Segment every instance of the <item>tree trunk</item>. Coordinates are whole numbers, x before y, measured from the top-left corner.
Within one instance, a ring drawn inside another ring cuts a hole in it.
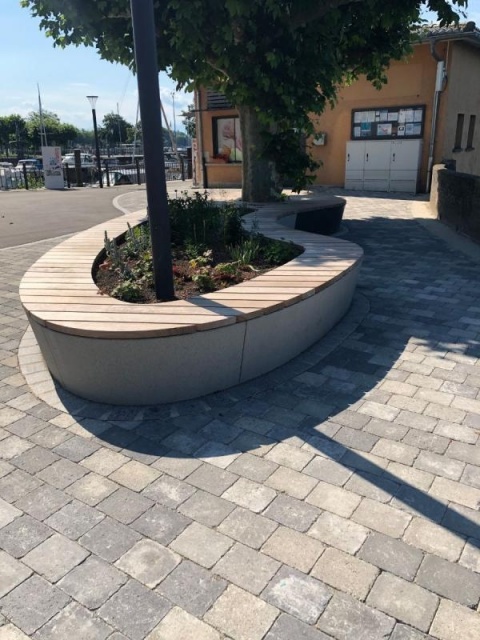
[[[243,106],[239,108],[243,150],[242,183],[242,199],[246,202],[267,202],[276,199],[277,190],[275,168],[273,162],[261,157],[264,143],[262,134],[265,130],[258,118],[257,112],[252,107]]]

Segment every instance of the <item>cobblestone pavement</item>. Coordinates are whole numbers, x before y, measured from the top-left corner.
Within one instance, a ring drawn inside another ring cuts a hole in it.
[[[221,640],[427,640],[478,640],[480,636],[480,297],[478,264],[432,235],[412,217],[410,200],[373,198],[360,195],[348,197],[345,238],[359,243],[366,251],[356,299],[345,319],[322,341],[284,367],[253,382],[195,401],[154,408],[116,408],[77,401],[68,412],[57,411],[34,396],[17,367],[17,348],[27,325],[16,290],[24,270],[58,240],[0,250],[0,640]]]

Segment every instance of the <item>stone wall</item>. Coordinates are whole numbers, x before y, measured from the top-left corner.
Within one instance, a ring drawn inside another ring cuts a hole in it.
[[[448,170],[441,167],[434,167],[430,205],[435,210],[439,219],[459,232],[469,235],[473,239],[480,242],[480,176]]]

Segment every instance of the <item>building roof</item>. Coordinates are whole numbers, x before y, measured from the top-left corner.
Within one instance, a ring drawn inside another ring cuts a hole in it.
[[[480,30],[473,21],[465,22],[457,25],[450,25],[442,26],[435,24],[424,25],[419,28],[417,32],[419,38],[422,42],[426,42],[434,40],[460,40],[465,41],[475,46],[480,47]]]

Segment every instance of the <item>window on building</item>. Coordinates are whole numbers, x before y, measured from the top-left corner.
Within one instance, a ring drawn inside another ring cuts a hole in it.
[[[475,114],[470,116],[468,131],[467,136],[467,143],[466,150],[472,150],[474,149],[473,144],[474,135],[476,122],[476,118]]]
[[[240,120],[238,116],[230,117],[217,117],[213,118],[213,132],[214,154],[220,158],[227,162],[242,162],[243,158],[242,149],[242,140],[240,128]]]
[[[464,114],[457,114],[457,122],[455,136],[455,142],[453,151],[458,151],[462,150],[462,143],[464,123],[465,118]]]

